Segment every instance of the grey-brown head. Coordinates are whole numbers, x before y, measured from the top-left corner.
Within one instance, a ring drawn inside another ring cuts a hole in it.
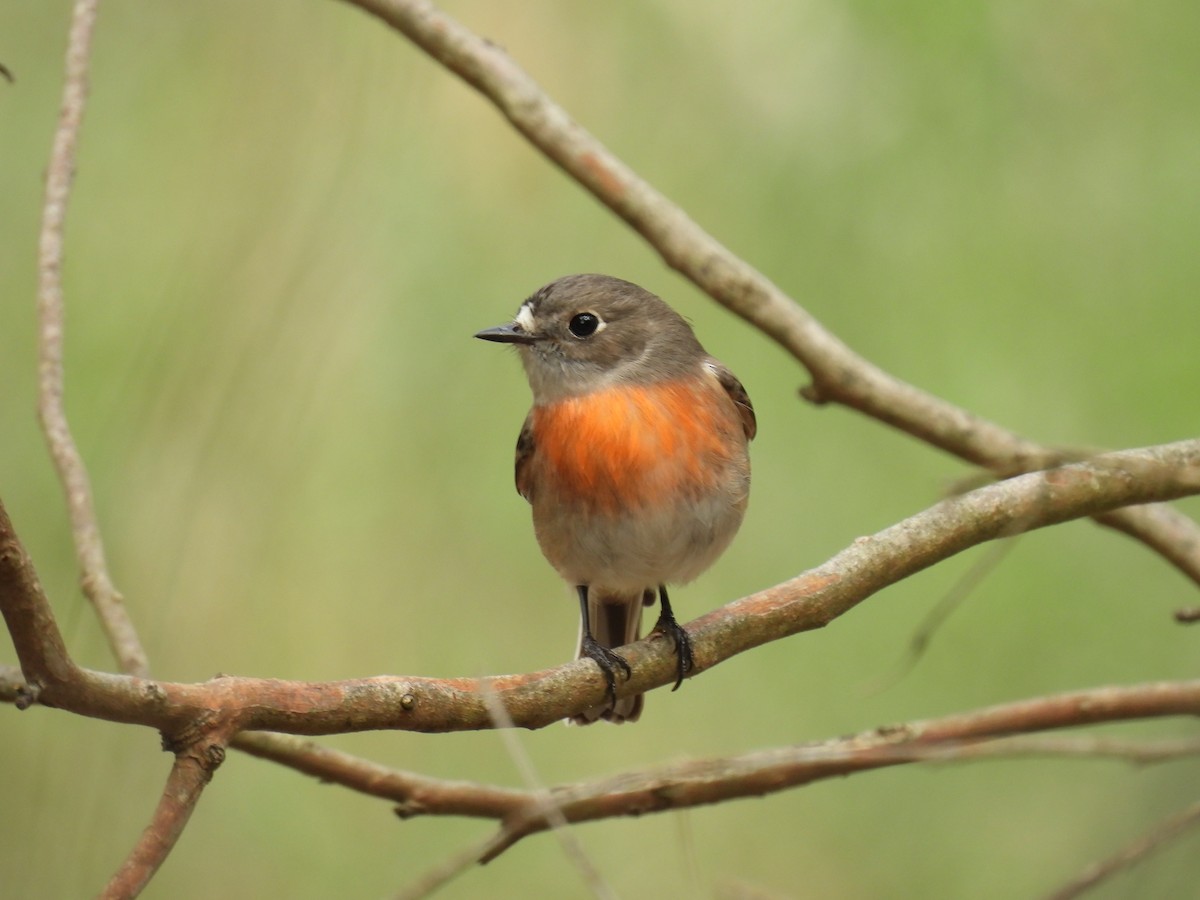
[[[688,323],[657,296],[630,282],[601,274],[581,274],[563,277],[539,289],[522,304],[513,322],[476,333],[477,338],[516,345],[520,352],[536,404],[546,403],[564,397],[591,392],[614,382],[629,380],[647,382],[689,373],[707,356]]]

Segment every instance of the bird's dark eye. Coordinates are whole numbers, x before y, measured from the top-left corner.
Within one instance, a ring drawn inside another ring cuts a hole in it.
[[[574,315],[569,323],[569,329],[572,334],[579,338],[585,338],[594,334],[600,326],[601,322],[600,318],[592,313],[584,312]]]

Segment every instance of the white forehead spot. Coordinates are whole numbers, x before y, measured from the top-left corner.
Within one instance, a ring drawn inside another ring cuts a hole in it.
[[[524,331],[531,334],[535,332],[535,325],[533,313],[531,309],[530,304],[526,303],[521,306],[515,318],[515,323]]]

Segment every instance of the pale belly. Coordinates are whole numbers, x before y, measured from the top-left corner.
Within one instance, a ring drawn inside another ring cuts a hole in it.
[[[747,491],[734,489],[647,508],[625,510],[616,514],[567,506],[560,503],[534,504],[534,522],[537,539],[545,557],[564,579],[572,584],[588,584],[621,591],[637,591],[662,584],[688,583],[708,568],[727,547],[741,524],[746,505]]]

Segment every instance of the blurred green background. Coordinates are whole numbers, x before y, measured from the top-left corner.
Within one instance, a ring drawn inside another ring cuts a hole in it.
[[[738,541],[709,575],[673,595],[684,619],[803,571],[848,544],[934,502],[967,467],[851,412],[799,402],[804,372],[786,355],[666,268],[635,235],[525,145],[486,103],[384,26],[342,3],[106,1],[102,8],[66,252],[68,410],[92,476],[110,561],[160,678],[198,681],[219,672],[312,680],[395,673],[450,676],[534,670],[568,660],[576,633],[576,605],[536,549],[525,504],[512,489],[511,451],[529,396],[515,357],[470,335],[506,319],[536,286],[570,271],[607,271],[647,285],[692,319],[704,344],[742,376],[760,412],[752,505]],[[895,374],[1041,441],[1133,447],[1196,434],[1200,260],[1200,7],[1193,3],[776,2],[458,3],[448,11],[510,51],[581,123],[858,350]],[[672,761],[791,743],[1053,691],[1195,674],[1197,632],[1174,625],[1170,612],[1197,600],[1194,586],[1128,539],[1084,521],[1025,538],[947,624],[915,671],[883,690],[920,619],[978,558],[978,550],[885,592],[823,631],[778,642],[727,662],[674,694],[655,692],[636,727],[552,728],[519,736],[548,784]],[[1052,887],[1195,797],[1200,763],[1134,769],[1110,762],[1018,761],[873,773],[758,800],[578,828],[585,849],[622,897],[713,896],[745,886],[794,897],[1026,897]],[[478,821],[395,820],[387,805],[233,753],[146,897],[385,897],[493,826]],[[0,86],[0,493],[36,562],[76,658],[106,669],[111,659],[79,592],[62,501],[35,422],[35,246],[44,165],[57,113],[68,2],[0,4],[0,59],[18,79]],[[0,711],[0,896],[30,898],[88,897],[104,883],[147,822],[170,763],[152,732],[55,713]],[[517,785],[516,769],[496,736],[386,733],[331,738],[327,744],[430,775]],[[555,840],[541,835],[453,883],[441,897],[586,896]],[[1094,896],[1197,896],[1200,836],[1194,833]],[[1113,734],[1183,735],[1188,723],[1166,721]]]

